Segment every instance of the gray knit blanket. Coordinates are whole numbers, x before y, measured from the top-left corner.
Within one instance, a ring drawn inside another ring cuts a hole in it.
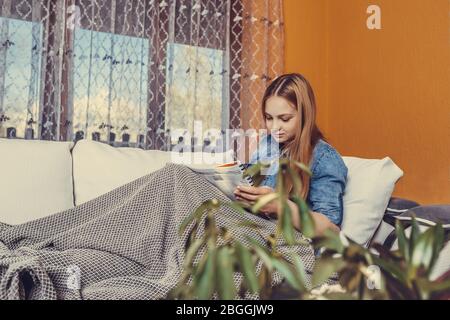
[[[190,229],[180,236],[179,227],[182,221],[205,201],[214,198],[224,202],[232,201],[205,178],[185,166],[171,163],[163,168],[75,208],[17,226],[0,224],[0,300],[7,299],[164,299],[169,291],[176,285],[182,272],[185,246]],[[244,215],[233,209],[222,207],[217,215],[217,225],[225,227],[234,226],[243,221],[255,222],[263,226],[262,234],[267,235],[275,233],[275,223],[251,214]],[[297,246],[293,248],[302,258],[307,274],[311,273],[314,263],[313,249],[308,246]],[[250,228],[242,226],[236,229],[230,229],[233,235],[245,242],[244,237],[249,235],[265,245],[263,238]],[[274,277],[274,284],[282,279]],[[303,237],[297,233],[298,240]]]

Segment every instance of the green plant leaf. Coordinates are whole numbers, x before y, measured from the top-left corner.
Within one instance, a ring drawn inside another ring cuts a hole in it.
[[[233,202],[222,203],[222,205],[226,206],[235,210],[243,215],[245,215],[249,213],[243,208],[242,203],[242,202],[233,201]]]
[[[243,174],[244,178],[246,176],[251,176],[254,182],[254,186],[259,186],[264,179],[265,179],[265,175],[262,175],[262,169],[270,167],[270,164],[263,164],[262,162],[258,162],[258,163],[251,166],[244,170]]]
[[[196,271],[194,279],[193,278],[194,283],[195,291],[196,296],[201,300],[206,300],[211,298],[213,294],[215,285],[215,279],[217,248],[213,248],[205,252],[206,258],[205,263],[200,266]]]
[[[386,281],[386,292],[390,300],[409,300],[418,299],[418,298],[408,285],[397,278],[391,277],[390,273],[385,275]]]
[[[196,221],[195,222],[192,228],[187,236],[187,241],[186,241],[184,250],[187,251],[188,249],[192,244],[195,241],[197,234],[199,223],[200,222]]]
[[[236,227],[244,227],[254,229],[262,229],[263,227],[263,226],[255,222],[251,221],[241,221],[236,224]]]
[[[289,161],[288,159],[280,158],[278,161],[279,164],[278,173],[276,177],[277,182],[276,183],[276,191],[280,196],[280,200],[288,199],[287,198],[285,180],[287,168],[289,167]]]
[[[180,226],[179,230],[179,234],[182,235],[187,227],[193,220],[197,220],[201,218],[205,213],[206,209],[211,209],[213,206],[211,202],[211,200],[208,200],[203,203],[193,212],[184,219]]]
[[[256,162],[258,163],[252,165],[244,170],[243,175],[246,176],[252,176],[252,177],[260,173],[262,168],[264,167],[264,164],[260,162]]]
[[[285,241],[286,240],[287,244],[291,245],[295,243],[295,234],[292,219],[291,211],[288,205],[287,205],[283,207],[282,222],[282,230]]]
[[[246,237],[247,240],[251,243],[252,247],[252,248],[261,259],[261,260],[268,270],[271,272],[273,268],[272,261],[272,259],[267,249],[265,248],[259,243],[254,239],[250,237]]]
[[[190,266],[196,255],[199,250],[205,242],[206,237],[201,237],[203,238],[196,239],[190,246],[186,252],[184,260],[184,268],[186,268]]]
[[[300,284],[301,288],[301,291],[304,292],[308,291],[312,288],[307,288],[306,284],[306,274],[303,262],[297,253],[293,253],[290,255],[293,262],[293,265],[295,269],[296,275]]]
[[[233,278],[234,270],[233,271],[234,258],[231,251],[229,247],[225,246],[218,249],[217,258],[217,266],[220,273],[216,273],[217,281],[219,298],[225,300],[231,300],[235,298],[236,294],[236,289]]]
[[[330,256],[323,256],[318,260],[317,260],[314,268],[312,280],[312,286],[315,287],[323,283],[335,272],[340,272],[338,271],[346,265],[342,258],[333,258]]]
[[[256,293],[259,291],[258,280],[256,274],[256,270],[255,265],[253,262],[251,253],[246,247],[239,243],[236,243],[236,254],[237,258],[240,263],[240,267],[247,287],[251,293]]]
[[[300,178],[297,172],[296,172],[290,167],[288,167],[288,172],[293,182],[293,190],[295,195],[300,195],[300,193],[303,188],[303,186]]]
[[[343,253],[345,248],[340,238],[339,239],[339,235],[333,232],[329,232],[325,231],[323,236],[313,238],[312,242],[315,249],[320,249],[324,248],[341,254]]]
[[[411,231],[409,239],[409,248],[410,250],[409,255],[411,259],[413,254],[413,253],[417,240],[420,235],[420,229],[418,224],[415,218],[415,215],[413,215],[411,223]]]
[[[410,259],[408,244],[408,242],[405,234],[404,229],[400,220],[396,220],[396,228],[395,230],[398,240],[399,251],[405,259],[407,261],[411,260]]]
[[[433,256],[431,261],[430,263],[428,276],[430,274],[433,269],[436,262],[444,245],[445,237],[444,230],[441,224],[440,223],[433,227],[434,238],[433,249]]]
[[[435,281],[430,281],[427,279],[417,279],[419,286],[422,290],[427,292],[430,296],[434,293],[443,292],[450,292],[450,279],[445,280],[441,282]]]
[[[387,273],[396,278],[401,282],[405,284],[406,286],[407,282],[407,276],[404,271],[400,268],[399,268],[397,264],[392,262],[393,261],[386,261],[374,255],[372,258],[375,264],[378,266]]]
[[[309,175],[312,176],[312,173],[309,167],[302,163],[294,160],[293,163],[298,167]]]
[[[304,236],[308,238],[313,238],[315,235],[315,223],[311,213],[305,201],[296,195],[295,194],[292,198],[292,199],[296,205],[297,205],[300,217],[300,229]]]
[[[354,262],[359,262],[364,261],[365,263],[366,258],[366,254],[367,250],[359,244],[351,243],[344,250],[344,256],[346,260]]]
[[[261,270],[258,276],[258,282],[260,290],[259,295],[260,293],[260,297],[263,301],[270,298],[270,294],[272,282],[271,271],[270,271],[265,267],[267,266],[262,265]]]
[[[290,265],[283,261],[275,258],[272,258],[272,264],[275,270],[277,270],[288,283],[295,289],[299,291],[302,289],[302,285],[293,271],[292,267]]]
[[[297,240],[291,244],[284,243],[280,243],[276,244],[276,247],[279,248],[286,248],[284,247],[291,248],[293,246],[305,246],[309,247],[311,245],[310,241],[306,240]]]
[[[418,268],[422,265],[428,271],[433,258],[434,236],[434,228],[429,228],[428,230],[418,236],[417,240],[416,240],[411,260],[413,267]]]
[[[379,253],[381,258],[386,261],[392,263],[399,263],[403,257],[404,256],[398,256],[396,252],[392,251],[391,251],[386,247],[378,243],[375,243],[370,246],[374,249]]]
[[[242,208],[245,209],[249,209],[251,210],[252,205],[247,202],[241,201],[236,201],[236,204]]]
[[[254,205],[253,204],[252,211],[253,213],[257,213],[266,205],[272,201],[275,200],[279,197],[278,193],[274,192],[262,196],[259,198],[258,199]]]
[[[339,275],[339,281],[342,286],[343,287],[349,292],[353,292],[357,290],[359,286],[361,279],[362,275],[358,268],[358,265],[354,264],[348,264],[348,265],[344,267],[341,271]]]

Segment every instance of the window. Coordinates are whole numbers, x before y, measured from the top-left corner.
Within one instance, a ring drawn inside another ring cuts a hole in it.
[[[146,126],[146,112],[148,79],[148,72],[147,65],[148,61],[149,43],[148,39],[80,29],[76,29],[74,40],[73,69],[73,109],[74,137],[81,132],[86,137],[96,140],[114,142],[119,140],[133,144],[138,143],[138,137],[143,134]]]
[[[173,132],[174,129],[186,129],[192,136],[194,132],[194,121],[201,121],[203,126],[202,135],[207,138],[209,129],[225,129],[228,124],[228,105],[227,96],[224,92],[224,67],[223,63],[224,55],[224,51],[222,50],[198,47],[173,43],[168,45],[168,55],[169,62],[167,67],[166,108],[166,130],[169,129]],[[171,144],[178,143],[178,138],[175,134],[172,138]],[[212,135],[210,141],[214,145],[214,135]]]
[[[74,40],[73,69],[73,105],[74,139],[79,135],[101,141],[118,142],[124,140],[133,146],[145,132],[146,124],[146,110],[148,79],[147,65],[148,61],[149,43],[148,39],[80,29],[76,29]],[[205,125],[204,132],[211,128],[223,128],[228,122],[226,115],[228,106],[223,94],[223,50],[204,48],[180,44],[168,43],[168,60],[166,68],[165,132],[172,132],[176,129],[187,129],[192,135],[194,120],[200,121]],[[178,137],[172,137],[172,144],[177,143]]]
[[[36,138],[35,125],[39,119],[40,86],[41,62],[41,52],[40,47],[42,36],[41,24],[39,23],[0,17],[0,115],[3,119],[0,124],[3,124],[1,136]]]
[[[54,140],[74,140],[88,138],[116,145],[141,146],[146,148],[165,149],[177,140],[176,136],[170,141],[170,131],[185,129],[192,135],[194,128],[194,120],[202,121],[204,134],[209,129],[227,129],[233,121],[233,127],[238,127],[240,80],[230,76],[239,72],[240,58],[230,57],[229,45],[238,43],[227,37],[240,38],[241,29],[227,30],[229,21],[241,21],[229,16],[229,3],[217,0],[177,1],[172,7],[166,2],[157,3],[152,1],[136,2],[114,0],[112,7],[106,1],[62,0],[39,2],[32,0],[8,0],[0,9],[0,121],[15,137]],[[240,10],[231,10],[235,15]]]

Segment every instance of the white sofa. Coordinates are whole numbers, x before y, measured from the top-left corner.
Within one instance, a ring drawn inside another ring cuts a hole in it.
[[[101,195],[133,180],[162,168],[169,162],[181,163],[190,160],[211,162],[211,157],[218,162],[228,162],[233,160],[233,151],[215,155],[207,154],[189,153],[180,158],[178,153],[151,150],[147,151],[131,148],[114,148],[106,144],[85,140],[75,143],[0,139],[0,167],[3,172],[0,182],[0,194],[3,200],[0,209],[0,222],[10,224],[18,224],[37,219],[74,207]],[[375,237],[380,242],[387,236],[389,229],[381,235],[375,234],[382,221],[396,182],[403,173],[390,158],[377,159],[364,159],[352,157],[343,157],[349,170],[347,187],[344,196],[344,218],[342,228],[344,233],[357,242],[367,245]]]
[[[232,151],[221,154],[195,153],[186,153],[181,158],[179,153],[127,148],[115,148],[102,143],[84,140],[75,143],[0,139],[0,223],[14,225],[24,223],[72,208],[163,167],[169,162],[182,163],[190,162],[219,163],[232,161],[234,155]],[[418,205],[417,202],[391,197],[396,181],[404,174],[389,157],[382,159],[365,159],[343,156],[348,169],[348,179],[344,197],[344,218],[341,232],[361,244],[368,245],[372,242],[384,243],[393,230],[392,217]],[[434,274],[435,278],[447,270],[450,259],[450,241],[441,254]]]
[[[170,162],[181,163],[220,163],[233,161],[234,155],[232,151],[220,154],[198,153],[185,153],[181,158],[180,153],[128,148],[115,148],[102,143],[84,140],[76,142],[58,142],[0,139],[0,223],[14,225],[24,223],[75,207],[136,179],[160,169]],[[368,246],[373,242],[383,243],[395,246],[394,230],[392,217],[403,213],[412,207],[425,209],[413,201],[391,197],[396,181],[404,174],[390,158],[379,159],[364,159],[352,157],[343,157],[348,169],[347,185],[344,196],[344,219],[342,225],[342,233],[359,243]],[[450,242],[447,243],[440,256],[432,276],[436,278],[448,270],[450,261]],[[450,212],[450,206],[444,206],[444,212]]]

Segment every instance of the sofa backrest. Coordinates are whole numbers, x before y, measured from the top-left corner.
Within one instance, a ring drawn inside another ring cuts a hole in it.
[[[115,148],[103,143],[85,140],[78,141],[74,146],[69,142],[55,142],[0,139],[0,167],[6,171],[0,182],[0,193],[5,200],[0,210],[0,222],[11,224],[18,224],[46,216],[82,204],[114,189],[163,167],[169,162],[197,161],[225,163],[233,161],[233,151],[214,155],[202,153],[199,161],[198,153],[184,153],[182,158],[179,153],[129,148]],[[342,227],[346,235],[361,244],[367,244],[372,237],[381,221],[396,182],[403,173],[390,158],[376,160],[351,157],[343,157],[349,170],[348,181],[344,196],[344,219]]]
[[[204,152],[195,153],[185,152],[181,154],[177,152],[170,152],[154,150],[145,150],[133,148],[116,148],[102,143],[85,140],[77,141],[77,143],[73,150],[73,170],[74,184],[75,204],[79,205],[143,176],[163,168],[168,162],[179,163],[191,163],[195,161],[198,163],[210,163],[214,160],[218,163],[224,163],[233,161],[233,151],[224,153],[212,154]]]

